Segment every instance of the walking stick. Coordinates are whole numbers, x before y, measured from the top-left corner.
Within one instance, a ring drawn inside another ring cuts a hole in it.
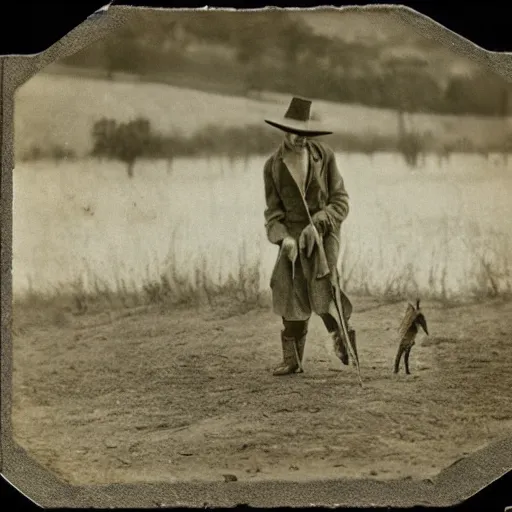
[[[298,366],[298,373],[303,373],[303,368],[300,359],[297,346],[297,341],[294,337],[293,339],[293,343],[294,351],[296,359]]]
[[[339,291],[339,284],[338,282],[338,286],[331,285],[331,290],[333,293],[334,300],[339,318],[340,324],[342,328],[344,337],[351,356],[356,364],[360,386],[364,388],[361,376],[358,355],[352,346],[350,338],[348,332],[343,311],[339,311],[343,309],[341,298],[341,295]]]
[[[332,298],[335,305],[338,316],[338,322],[343,332],[343,336],[350,355],[356,363],[359,382],[361,387],[364,387],[361,376],[358,356],[356,350],[352,347],[343,312],[343,307],[339,290],[339,282],[336,282],[337,286],[331,283]],[[318,250],[319,262],[319,267],[317,277],[320,278],[324,277],[330,273],[326,255],[323,245],[323,239],[314,225],[306,200],[299,187],[299,191],[305,210],[306,210],[309,222],[315,232],[316,242]]]
[[[302,203],[307,214],[309,223],[312,227],[315,234],[315,239],[318,250],[318,261],[317,278],[323,278],[330,274],[329,266],[323,245],[323,240],[315,226],[313,221],[304,195],[300,187],[292,173],[290,174],[297,187]],[[335,305],[338,316],[338,322],[343,332],[343,337],[347,348],[351,357],[355,360],[360,386],[364,387],[361,379],[359,361],[356,350],[352,347],[351,342],[343,313],[343,307],[341,301],[341,297],[337,297],[339,294],[339,280],[336,287],[332,282],[331,287],[332,298]],[[297,360],[300,366],[296,344],[294,344]],[[294,278],[294,263],[293,261],[292,276]]]

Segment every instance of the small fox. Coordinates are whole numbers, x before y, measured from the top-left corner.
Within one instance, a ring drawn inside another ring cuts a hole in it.
[[[406,374],[410,376],[409,363],[409,358],[411,350],[415,343],[415,339],[419,329],[419,325],[428,336],[429,334],[425,317],[420,309],[420,301],[419,298],[416,302],[416,307],[409,303],[406,312],[399,329],[399,346],[394,365],[394,374],[398,373],[402,355],[404,356],[405,370]]]

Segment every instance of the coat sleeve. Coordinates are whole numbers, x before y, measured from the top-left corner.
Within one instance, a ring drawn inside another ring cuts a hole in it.
[[[332,231],[336,232],[340,230],[342,222],[347,218],[349,211],[349,197],[345,187],[343,179],[337,165],[334,153],[330,148],[326,153],[327,161],[327,174],[328,200],[324,209],[313,216],[313,220],[318,229],[324,234]]]
[[[264,170],[264,182],[266,206],[264,214],[267,237],[271,243],[279,245],[288,234],[286,227],[283,222],[285,215],[281,199],[278,193],[272,174],[272,158],[265,163]]]

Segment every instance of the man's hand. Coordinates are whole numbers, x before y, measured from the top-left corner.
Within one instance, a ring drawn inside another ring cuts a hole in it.
[[[329,218],[327,214],[324,210],[321,210],[314,214],[312,219],[315,226],[320,234],[325,235],[329,231],[330,227],[330,222]]]
[[[306,249],[306,254],[308,258],[311,256],[315,243],[319,243],[319,236],[318,232],[314,226],[309,223],[303,230],[299,238],[299,246],[300,250]]]
[[[282,252],[287,256],[289,260],[293,262],[296,260],[298,253],[298,249],[296,240],[290,236],[286,236],[283,241],[281,248]]]

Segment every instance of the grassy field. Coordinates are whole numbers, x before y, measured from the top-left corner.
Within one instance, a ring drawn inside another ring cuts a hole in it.
[[[140,292],[146,286],[162,286],[162,278],[171,281],[177,299],[205,289],[212,291],[230,281],[243,282],[245,292],[254,295],[267,289],[277,249],[267,242],[264,230],[263,157],[228,164],[228,160],[176,160],[170,170],[165,162],[138,162],[133,180],[128,180],[123,165],[90,160],[57,164],[43,162],[17,165],[14,175],[14,294],[63,292],[92,293],[99,290]],[[511,292],[511,258],[512,208],[509,197],[512,186],[511,163],[498,156],[487,158],[457,154],[442,162],[431,156],[413,173],[398,156],[384,154],[373,157],[358,155],[338,155],[338,162],[351,198],[351,211],[342,231],[341,269],[348,292],[398,299],[418,293],[425,297],[445,300],[475,298]]]
[[[189,135],[211,123],[220,127],[235,127],[262,123],[266,116],[283,116],[290,98],[277,95],[261,100],[221,95],[160,84],[142,83],[135,81],[110,81],[85,77],[73,77],[56,74],[39,73],[17,91],[15,116],[16,151],[18,159],[34,146],[45,148],[58,145],[74,151],[80,156],[88,153],[91,147],[90,131],[93,123],[104,116],[126,121],[137,116],[147,117],[156,131]],[[422,135],[425,146],[441,148],[468,140],[475,148],[496,148],[502,146],[512,130],[512,120],[448,116],[412,115],[408,118],[406,128]],[[398,119],[394,111],[315,101],[315,109],[320,119],[337,133],[346,133],[355,136],[394,136],[398,130]]]
[[[277,249],[266,241],[264,229],[263,159],[176,159],[170,167],[166,161],[138,161],[131,181],[123,165],[87,159],[17,163],[14,173],[13,280],[15,297],[13,330],[14,340],[13,424],[15,439],[46,467],[72,483],[94,483],[220,479],[227,472],[242,480],[333,478],[341,476],[378,478],[433,478],[443,468],[488,443],[510,434],[512,395],[510,336],[512,276],[512,163],[502,155],[424,155],[415,171],[398,154],[337,154],[337,159],[351,199],[351,211],[342,231],[341,270],[344,284],[354,303],[353,324],[357,331],[365,389],[359,389],[353,367],[340,367],[327,345],[327,335],[317,318],[312,319],[305,359],[306,373],[275,380],[269,371],[280,358],[280,319],[271,313],[267,288]],[[55,86],[54,78],[41,76],[21,90],[17,113],[19,147],[56,140],[86,150],[89,121],[97,115],[147,113],[164,129],[179,124],[191,131],[198,122],[216,119],[219,103],[209,103],[206,96],[186,115],[197,95],[189,91],[188,104],[164,99],[164,88],[136,89],[129,84],[113,84],[109,91],[101,81],[59,83],[76,85],[74,92]],[[420,335],[411,357],[412,376],[391,375],[398,327],[407,299],[420,295],[431,335]],[[251,122],[265,114],[269,104],[226,98],[222,117],[226,123],[242,122],[241,109]],[[451,124],[491,138],[491,125],[459,119]],[[375,120],[369,111],[368,118],[384,131],[394,118]],[[341,119],[348,124],[358,118],[347,106]],[[37,104],[39,118],[29,123],[28,109]],[[164,112],[166,104],[176,113],[172,119]]]

